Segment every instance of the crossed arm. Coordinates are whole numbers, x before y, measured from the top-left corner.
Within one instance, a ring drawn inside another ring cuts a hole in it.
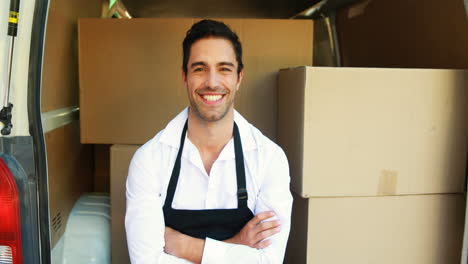
[[[224,241],[228,243],[248,246],[252,248],[261,249],[268,247],[271,243],[271,240],[264,240],[280,231],[280,220],[263,221],[275,216],[273,211],[266,211],[258,214],[245,225],[240,232],[233,237]],[[164,251],[169,254],[180,258],[188,260],[194,263],[201,263],[203,255],[203,251],[205,244],[205,240],[188,236],[166,226],[165,231],[165,244]]]
[[[237,235],[226,241],[219,241],[208,238],[203,240],[187,236],[165,227],[162,209],[163,201],[158,194],[161,188],[160,183],[154,180],[156,176],[152,167],[163,166],[153,162],[160,159],[139,151],[135,155],[131,163],[127,180],[127,208],[125,222],[128,248],[131,262],[141,264],[172,263],[186,263],[191,262],[207,264],[212,263],[282,263],[289,233],[292,202],[292,197],[289,190],[289,172],[287,166],[277,166],[287,162],[284,153],[280,151],[272,152],[272,157],[264,173],[268,179],[261,182],[257,195],[253,212],[255,216]],[[276,212],[274,217],[268,214],[269,210]],[[273,221],[278,219],[281,223]]]

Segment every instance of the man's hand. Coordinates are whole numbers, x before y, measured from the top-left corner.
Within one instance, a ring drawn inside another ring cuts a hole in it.
[[[276,215],[271,211],[266,211],[258,214],[253,218],[242,228],[240,232],[233,237],[229,239],[224,241],[225,242],[245,245],[254,248],[261,249],[265,248],[271,244],[270,240],[261,241],[279,232],[280,230],[280,222],[277,220],[261,222]]]
[[[188,260],[194,263],[201,263],[203,252],[204,245],[205,241],[202,239],[195,238],[181,233],[171,228],[166,226],[165,229],[165,244],[164,251],[169,254],[174,256]]]

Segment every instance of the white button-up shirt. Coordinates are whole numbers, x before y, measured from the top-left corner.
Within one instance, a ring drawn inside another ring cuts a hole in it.
[[[178,151],[183,127],[188,117],[188,108],[186,108],[152,139],[137,150],[131,162],[126,186],[127,206],[125,222],[128,246],[131,262],[139,264],[172,263],[190,263],[164,252],[165,242],[164,238],[165,226],[162,208],[166,197],[167,188]],[[273,243],[264,249],[255,249],[247,246],[228,243],[206,238],[202,259],[202,263],[282,263],[289,233],[292,202],[292,198],[289,188],[290,179],[287,159],[282,149],[266,137],[246,120],[235,110],[234,119],[239,128],[244,155],[249,208],[255,215],[262,212],[272,210],[281,223],[281,231],[270,238]],[[208,176],[197,148],[186,137],[181,162],[181,170],[172,206],[175,209],[220,209],[237,208],[237,188],[233,138],[228,142],[213,165]]]

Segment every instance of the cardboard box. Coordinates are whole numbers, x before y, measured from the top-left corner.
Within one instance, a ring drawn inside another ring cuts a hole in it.
[[[468,113],[467,108],[468,71],[459,70],[385,69],[301,67],[279,71],[278,141],[287,154],[291,170],[293,189],[304,197],[319,196],[360,196],[438,193],[459,193],[464,191],[465,170],[467,158]]]
[[[465,49],[468,45],[468,26],[464,1],[444,1],[443,5],[439,0],[362,0],[356,4],[338,11],[336,19],[339,46],[341,51],[342,65],[348,67],[377,67],[420,68],[435,68],[468,69],[468,53]]]
[[[294,193],[294,200],[291,231],[286,252],[285,263],[292,264],[337,264],[341,263],[358,264],[364,263],[395,264],[451,264],[460,263],[463,235],[463,224],[465,203],[463,194],[420,195],[396,196],[315,198],[303,199]]]
[[[131,159],[136,151],[141,146],[135,145],[113,145],[110,150],[111,184],[111,210],[112,252],[112,264],[126,264],[130,263],[127,245],[125,229],[126,196],[126,180]]]
[[[157,18],[124,20],[110,19],[83,19],[79,21],[79,68],[80,98],[81,143],[101,144],[143,144],[159,131],[188,104],[186,92],[181,79],[182,42],[186,32],[197,19],[179,19]],[[221,19],[237,32],[243,45],[243,59],[245,67],[244,79],[236,98],[235,107],[253,124],[272,139],[276,139],[277,105],[277,73],[280,68],[291,67],[298,65],[312,65],[312,52],[313,26],[312,21],[302,20],[232,19]]]

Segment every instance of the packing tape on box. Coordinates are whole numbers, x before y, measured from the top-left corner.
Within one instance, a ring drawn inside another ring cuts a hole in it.
[[[379,180],[378,193],[378,195],[394,195],[396,194],[396,190],[398,177],[398,173],[397,171],[389,170],[382,170]]]

